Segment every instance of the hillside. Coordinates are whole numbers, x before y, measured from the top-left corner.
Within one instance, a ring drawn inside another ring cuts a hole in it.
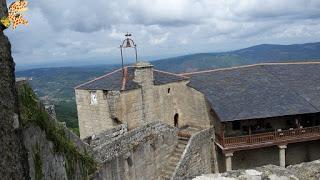
[[[288,45],[271,45],[265,44],[251,47],[234,51],[219,53],[204,53],[194,54],[171,58],[153,61],[152,63],[158,69],[176,73],[207,69],[226,67],[267,62],[282,62],[305,61],[320,61],[320,41],[319,43],[315,43]],[[67,126],[71,128],[78,128],[74,91],[73,88],[77,85],[102,75],[112,70],[121,67],[118,65],[96,65],[94,66],[73,67],[47,68],[35,69],[16,72],[17,77],[32,77],[33,79],[31,83],[38,96],[48,100],[56,105],[57,116],[59,120],[67,122]]]
[[[264,44],[251,47],[234,51],[219,53],[202,53],[170,58],[154,61],[153,64],[159,69],[168,71],[173,72],[188,72],[197,70],[201,70],[211,68],[216,68],[236,66],[241,65],[261,63],[266,62],[288,62],[301,61],[320,60],[320,42],[316,43],[301,44],[287,45],[274,45]]]
[[[32,77],[32,81],[30,83],[38,97],[42,100],[47,101],[56,105],[57,118],[61,121],[66,122],[69,128],[78,128],[76,105],[75,104],[74,87],[79,84],[89,80],[93,79],[102,74],[106,73],[117,67],[109,66],[89,66],[87,67],[72,67],[50,68],[45,68],[16,72],[17,77]]]

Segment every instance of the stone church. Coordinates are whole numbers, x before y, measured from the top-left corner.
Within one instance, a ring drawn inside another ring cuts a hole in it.
[[[80,131],[81,138],[92,146],[97,159],[105,165],[97,176],[115,179],[187,179],[205,173],[228,171],[234,169],[247,168],[269,164],[285,166],[302,162],[320,159],[320,122],[319,118],[320,106],[320,63],[315,62],[303,63],[268,63],[179,74],[175,74],[154,69],[150,63],[144,62],[138,62],[132,66],[128,66],[114,71],[78,86],[75,89]]]

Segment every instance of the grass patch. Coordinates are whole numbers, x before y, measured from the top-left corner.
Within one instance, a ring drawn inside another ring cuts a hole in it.
[[[36,152],[33,155],[34,166],[35,172],[35,180],[42,180],[43,178],[42,168],[42,164],[41,155],[40,157],[41,151],[39,145],[37,144],[33,151]]]

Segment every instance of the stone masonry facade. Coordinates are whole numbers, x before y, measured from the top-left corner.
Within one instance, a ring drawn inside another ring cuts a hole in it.
[[[131,90],[118,91],[94,90],[75,89],[79,123],[81,139],[92,135],[97,134],[107,129],[110,129],[122,123],[127,123],[129,130],[143,125],[150,122],[156,121],[160,121],[168,124],[174,126],[174,117],[178,115],[178,127],[192,126],[201,129],[205,129],[210,127],[210,122],[212,118],[210,115],[210,107],[203,94],[192,88],[187,86],[188,80],[168,83],[160,85],[155,85],[153,77],[153,67],[148,63],[138,63],[135,67],[134,77],[133,81],[139,84],[140,88]],[[90,104],[91,92],[95,92],[97,96],[97,104]]]

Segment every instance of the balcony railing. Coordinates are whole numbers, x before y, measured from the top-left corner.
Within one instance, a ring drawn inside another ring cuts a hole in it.
[[[242,136],[232,137],[221,137],[220,135],[216,134],[216,141],[224,148],[232,148],[249,146],[262,144],[267,143],[277,143],[287,141],[301,140],[301,138],[315,137],[319,137],[320,139],[320,126],[316,126],[314,127],[310,127],[294,129],[271,132],[256,134]]]

